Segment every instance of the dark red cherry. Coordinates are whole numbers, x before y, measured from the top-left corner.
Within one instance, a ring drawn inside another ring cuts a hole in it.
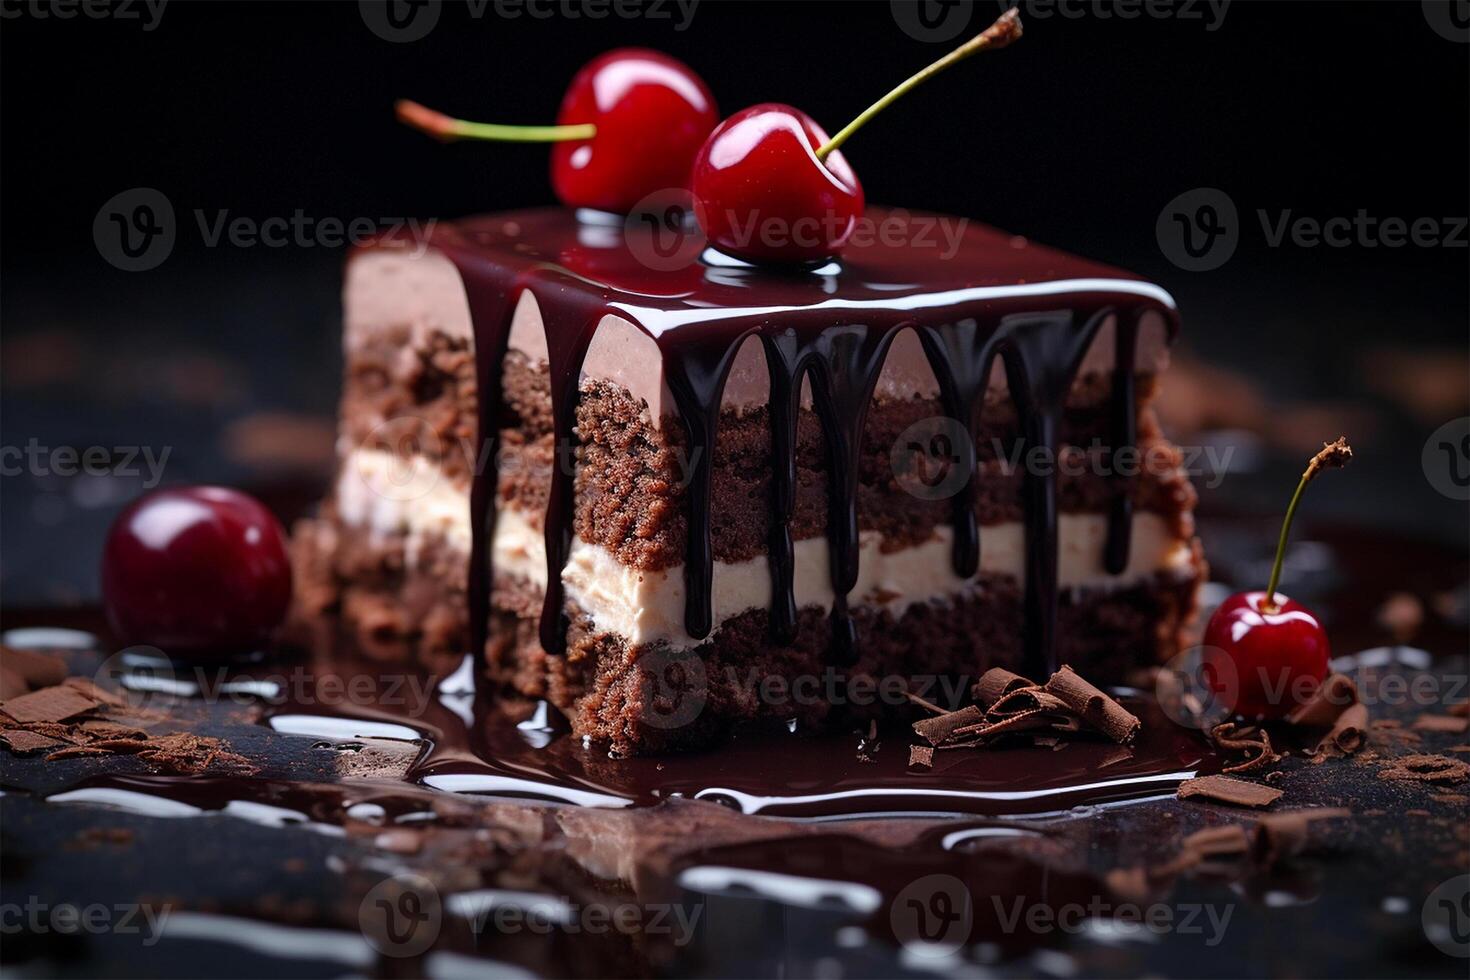
[[[653,50],[627,48],[607,52],[580,69],[563,98],[556,126],[529,126],[480,123],[457,119],[405,99],[395,106],[399,120],[443,141],[470,140],[553,143],[551,174],[554,190],[565,205],[628,214],[642,199],[661,191],[687,190],[694,158],[719,119],[713,98],[704,82],[683,63]]]
[[[711,135],[695,161],[692,184],[696,218],[712,245],[727,253],[756,262],[801,263],[825,260],[839,253],[852,234],[865,206],[862,186],[839,150],[819,161],[817,151],[829,138],[819,125],[802,111],[783,104],[769,103],[749,107],[726,120]]]
[[[147,644],[177,655],[237,654],[260,648],[283,622],[291,596],[291,574],[284,532],[279,522],[260,502],[242,492],[222,487],[196,486],[157,490],[130,504],[114,522],[106,541],[100,567],[104,608],[117,640],[126,645]]]
[[[1267,592],[1259,591],[1233,594],[1217,608],[1208,623],[1204,636],[1203,667],[1206,679],[1222,702],[1221,706],[1249,718],[1279,719],[1312,695],[1327,674],[1330,655],[1327,634],[1312,611],[1283,595],[1275,594],[1273,603],[1266,602]]]
[[[552,183],[557,196],[567,205],[627,214],[642,199],[660,190],[687,188],[694,160],[720,117],[708,87],[690,68],[673,58],[652,50],[629,48],[606,52],[576,73],[560,107],[558,125],[594,124],[597,134],[589,139],[555,143],[552,150]]]

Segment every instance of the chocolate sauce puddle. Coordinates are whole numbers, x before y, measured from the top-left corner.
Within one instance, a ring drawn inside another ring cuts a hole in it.
[[[564,650],[566,625],[561,574],[572,539],[574,421],[581,369],[592,333],[606,314],[625,318],[655,339],[690,444],[685,629],[698,640],[713,629],[709,474],[725,381],[737,350],[749,336],[760,337],[770,374],[773,484],[769,551],[773,591],[769,620],[776,638],[790,637],[795,619],[790,522],[794,479],[794,426],[803,380],[809,380],[830,456],[828,545],[832,588],[831,645],[835,662],[848,661],[859,642],[846,600],[858,576],[857,467],[867,409],[888,349],[899,330],[918,331],[951,416],[971,433],[995,357],[1001,358],[1027,446],[1056,454],[1062,403],[1088,347],[1104,321],[1117,322],[1112,451],[1133,443],[1135,337],[1146,314],[1157,314],[1173,335],[1178,317],[1167,293],[1126,273],[976,226],[967,226],[954,255],[923,247],[908,214],[874,208],[868,214],[876,222],[900,222],[914,234],[851,248],[842,263],[812,271],[713,267],[698,263],[662,272],[639,260],[638,244],[601,225],[596,236],[564,209],[523,211],[438,226],[430,241],[460,270],[476,338],[481,456],[472,491],[471,650],[483,650],[487,638],[496,477],[493,464],[500,403],[500,370],[516,305],[527,292],[536,298],[544,324],[557,455],[545,524],[547,583],[540,623],[540,643],[550,653]],[[1029,671],[1040,674],[1056,668],[1053,626],[1057,604],[1057,488],[1054,468],[1024,476],[1027,569],[1024,643]],[[954,569],[963,578],[976,574],[980,548],[972,473],[954,503]],[[1105,563],[1111,571],[1125,567],[1132,510],[1126,481],[1118,480],[1110,514]]]
[[[423,747],[407,778],[432,789],[500,798],[606,808],[646,808],[677,797],[717,803],[746,814],[805,820],[838,820],[895,816],[950,815],[1028,817],[1095,805],[1169,795],[1185,779],[1219,770],[1220,760],[1199,733],[1173,724],[1151,699],[1133,691],[1119,695],[1144,723],[1136,744],[1124,748],[1096,737],[1073,737],[1056,748],[1029,745],[936,752],[932,769],[908,767],[909,746],[917,739],[905,726],[889,726],[870,741],[866,732],[807,735],[781,729],[737,734],[705,752],[619,759],[571,734],[556,710],[513,700],[493,705],[471,695],[465,684],[469,660],[459,672],[427,689],[430,697],[401,704],[333,705],[306,685],[292,685],[293,697],[272,706],[260,722],[280,732],[339,742],[360,738],[417,736]],[[334,660],[321,671],[337,688],[353,667]],[[356,670],[377,671],[376,665],[358,664]]]

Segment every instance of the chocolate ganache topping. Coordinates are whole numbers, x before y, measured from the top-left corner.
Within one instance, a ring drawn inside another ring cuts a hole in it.
[[[790,523],[794,498],[796,425],[806,380],[830,457],[828,541],[834,603],[831,613],[832,657],[849,660],[858,641],[845,599],[858,577],[857,461],[867,410],[890,346],[899,331],[914,329],[935,376],[945,412],[970,432],[998,357],[1027,449],[1042,448],[1056,458],[1063,403],[1084,356],[1104,322],[1115,320],[1111,450],[1135,443],[1134,360],[1140,326],[1146,316],[1160,317],[1171,340],[1179,328],[1175,304],[1164,290],[1135,276],[967,221],[954,242],[922,247],[935,216],[870,207],[867,219],[900,232],[853,242],[839,261],[804,269],[750,267],[708,251],[672,271],[646,259],[647,242],[631,242],[621,220],[558,209],[527,210],[439,224],[428,242],[454,263],[462,278],[475,331],[481,454],[471,493],[473,547],[468,582],[473,650],[482,650],[487,637],[496,487],[496,416],[512,317],[524,292],[534,295],[544,322],[557,460],[574,459],[574,426],[582,364],[597,325],[608,314],[628,321],[654,339],[690,448],[685,627],[698,640],[712,632],[711,466],[725,384],[736,353],[751,336],[760,339],[769,372],[773,482],[769,564],[772,586],[771,627],[778,642],[788,642],[796,620]],[[1026,537],[1024,646],[1028,671],[1054,670],[1058,547],[1056,469],[1027,467],[1023,484]],[[545,529],[547,576],[539,639],[549,653],[564,651],[567,626],[561,575],[573,539],[573,467],[554,466]],[[953,569],[962,578],[976,574],[982,544],[975,511],[975,470],[952,499]],[[1115,476],[1104,567],[1115,574],[1127,564],[1132,512],[1127,476]]]

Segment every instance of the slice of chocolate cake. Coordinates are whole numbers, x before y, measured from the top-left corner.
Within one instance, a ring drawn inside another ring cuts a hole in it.
[[[625,231],[622,221],[548,208],[440,224],[426,246],[391,240],[353,254],[347,270],[340,478],[320,517],[297,530],[298,604],[307,617],[339,615],[369,648],[454,661],[467,646],[484,655],[483,679],[497,691],[550,700],[579,732],[623,752],[690,748],[744,723],[767,721],[812,726],[876,716],[904,705],[903,689],[960,690],[990,666],[1008,665],[1038,676],[1062,662],[1101,682],[1177,652],[1204,566],[1192,530],[1193,490],[1149,408],[1178,319],[1168,294],[1139,278],[961,220],[869,209],[870,234],[822,269],[767,271]]]

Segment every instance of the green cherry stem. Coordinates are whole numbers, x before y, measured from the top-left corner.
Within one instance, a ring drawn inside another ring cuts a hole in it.
[[[544,143],[592,139],[597,129],[593,124],[534,126],[526,126],[471,122],[454,118],[410,100],[398,100],[395,104],[395,115],[399,121],[442,141],[471,140]]]
[[[1017,8],[1010,8],[987,29],[966,43],[907,79],[865,110],[816,151],[818,161],[825,161],[828,155],[840,147],[872,118],[913,89],[935,75],[981,51],[1003,48],[1022,37],[1022,27]]]
[[[1333,442],[1325,444],[1323,449],[1310,460],[1290,501],[1282,526],[1270,577],[1260,609],[1269,614],[1277,612],[1279,608],[1275,599],[1290,529],[1298,506],[1307,486],[1324,468],[1341,468],[1353,457],[1351,448],[1342,437]]]

